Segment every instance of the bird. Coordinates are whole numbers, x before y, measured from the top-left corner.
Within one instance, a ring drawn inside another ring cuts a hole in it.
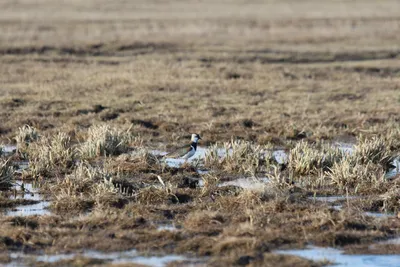
[[[197,144],[200,139],[201,141],[201,138],[199,134],[198,134],[195,133],[191,135],[191,144],[189,145],[187,145],[177,148],[172,152],[165,155],[166,158],[182,158],[186,160],[193,156],[196,152],[197,148]]]

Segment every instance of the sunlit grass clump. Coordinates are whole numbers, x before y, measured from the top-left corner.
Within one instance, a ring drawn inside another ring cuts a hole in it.
[[[378,190],[386,181],[384,176],[388,165],[393,159],[389,144],[384,138],[379,137],[375,137],[368,139],[361,137],[352,151],[342,151],[340,148],[325,144],[312,144],[304,142],[299,142],[290,152],[288,162],[291,180],[299,183],[300,186],[308,188],[319,188],[323,187],[328,188],[333,191],[342,192],[350,191],[354,193],[368,192],[372,190]]]
[[[129,132],[129,128],[127,131],[123,131],[111,126],[107,125],[96,125],[91,127],[88,131],[88,135],[86,140],[81,146],[79,150],[82,157],[85,158],[94,158],[99,156],[118,155],[127,152],[129,149],[129,145],[133,143],[135,146],[141,145],[141,139],[137,137],[133,137]]]
[[[399,152],[400,150],[400,126],[398,122],[394,120],[389,120],[386,124],[382,126],[376,127],[375,132],[379,133],[378,134],[378,137],[386,142],[387,146],[387,148],[394,152]]]
[[[335,162],[331,169],[326,173],[329,183],[342,192],[349,189],[355,193],[368,191],[372,189],[375,189],[379,186],[384,182],[384,169],[379,165],[369,162],[365,164],[354,164],[349,160],[343,160],[339,162]]]
[[[246,174],[254,175],[258,172],[267,167],[274,161],[272,154],[272,145],[267,145],[263,146],[252,143],[252,142],[236,140],[231,140],[230,142],[226,142],[221,145],[217,144],[210,147],[205,157],[205,166],[214,169],[220,169],[227,172]]]
[[[56,184],[51,187],[51,191],[54,198],[53,207],[58,210],[84,209],[90,207],[95,203],[99,204],[107,201],[107,199],[112,199],[118,192],[112,181],[112,174],[104,167],[93,167],[86,163],[82,162],[75,167],[73,173],[57,181]]]
[[[9,160],[0,159],[0,190],[8,189],[12,186],[13,182],[13,168],[11,165]]]
[[[359,164],[364,164],[370,162],[377,164],[381,164],[381,165],[385,166],[393,160],[392,153],[390,149],[390,143],[382,137],[374,136],[376,137],[369,138],[361,137],[358,142],[358,143],[355,147],[353,155],[353,159]]]
[[[37,141],[30,144],[26,151],[30,162],[30,174],[34,176],[43,175],[48,175],[54,172],[66,172],[72,165],[76,154],[70,138],[66,133],[61,132],[49,137],[43,136]]]
[[[339,148],[335,148],[325,145],[318,146],[310,144],[306,142],[300,141],[294,148],[290,150],[289,155],[289,168],[295,175],[299,175],[316,174],[319,172],[326,170],[331,167],[336,163],[342,160],[345,155]]]

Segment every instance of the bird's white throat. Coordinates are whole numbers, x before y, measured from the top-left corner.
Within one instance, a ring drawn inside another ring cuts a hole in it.
[[[191,139],[191,141],[197,143],[199,139],[197,135],[196,134],[192,134]]]

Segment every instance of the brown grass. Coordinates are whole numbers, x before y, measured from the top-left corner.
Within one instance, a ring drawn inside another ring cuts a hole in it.
[[[43,0],[33,4],[28,1],[3,1],[0,5],[0,140],[2,144],[16,142],[18,153],[8,159],[0,154],[0,183],[9,185],[16,174],[9,160],[29,159],[31,168],[20,177],[40,179],[44,184],[40,189],[51,201],[54,215],[21,219],[0,217],[0,248],[4,251],[24,249],[35,252],[55,253],[91,249],[106,251],[134,249],[145,252],[176,253],[199,257],[207,256],[204,264],[212,266],[247,264],[253,266],[320,266],[327,263],[316,263],[295,257],[272,254],[273,249],[301,247],[308,243],[330,246],[369,246],[378,240],[399,234],[399,219],[375,220],[363,214],[363,209],[399,212],[398,180],[382,177],[400,148],[399,105],[400,5],[396,0],[318,1],[222,1],[60,1]],[[203,162],[215,172],[206,175],[197,173],[195,167],[189,164],[177,169],[165,166],[150,150],[165,150],[188,141],[192,132],[202,135],[201,147],[224,143],[233,151],[230,157],[221,158],[214,153]],[[368,196],[362,203],[348,201],[341,212],[327,204],[309,200],[307,196],[339,193]],[[229,181],[244,176],[268,176],[270,183],[256,192],[232,186],[219,187],[220,181]],[[287,164],[275,164],[270,153],[272,147],[286,149],[290,154]],[[353,155],[345,155],[333,147],[332,142],[357,143]],[[22,203],[8,199],[10,192],[0,192],[2,209]],[[157,224],[179,225],[178,231],[157,231]],[[79,258],[59,264],[72,265],[91,264],[90,260]],[[9,254],[4,253],[0,260],[7,263]],[[82,211],[92,211],[87,215],[78,215]],[[204,181],[204,188],[194,181]]]
[[[322,5],[313,1],[299,3],[295,1],[232,3],[216,2],[165,3],[143,2],[141,9],[132,4],[116,2],[95,10],[89,7],[102,5],[97,2],[88,2],[80,7],[72,4],[44,1],[27,9],[24,4],[11,3],[1,10],[1,46],[2,62],[0,69],[5,94],[0,99],[3,125],[0,132],[3,139],[11,137],[16,130],[26,124],[33,126],[42,131],[66,130],[76,131],[104,121],[119,127],[134,124],[133,129],[141,134],[145,141],[158,140],[172,141],[186,136],[186,132],[204,132],[206,142],[230,140],[232,136],[253,140],[271,140],[280,144],[287,138],[330,139],[338,135],[368,133],[399,119],[397,110],[398,102],[396,95],[398,34],[397,2],[388,0],[379,5],[369,0],[361,0],[356,3],[346,3],[346,9],[333,1]],[[84,7],[85,14],[77,12]]]
[[[0,159],[0,190],[6,190],[10,188],[13,184],[14,178],[13,172],[13,168],[10,160],[8,160]]]

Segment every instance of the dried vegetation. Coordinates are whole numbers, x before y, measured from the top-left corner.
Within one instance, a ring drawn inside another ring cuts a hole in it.
[[[228,1],[98,1],[56,1],[44,0],[32,5],[19,1],[5,1],[0,8],[0,120],[0,137],[2,144],[16,143],[16,154],[0,153],[0,207],[4,209],[35,202],[9,198],[16,190],[15,179],[34,180],[41,184],[40,191],[51,203],[52,216],[0,217],[0,263],[9,263],[11,251],[22,250],[37,253],[68,253],[90,249],[104,251],[136,249],[142,253],[176,254],[197,258],[200,264],[211,266],[322,266],[328,264],[273,253],[277,249],[302,247],[308,244],[342,247],[359,252],[380,240],[399,236],[399,220],[393,216],[382,220],[365,215],[365,211],[387,212],[392,215],[400,211],[399,175],[387,176],[400,149],[399,74],[400,14],[397,1]],[[187,141],[191,132],[202,133],[201,147],[209,147],[204,158],[174,169],[152,150],[164,150]],[[110,262],[77,257],[70,260],[39,264],[58,266],[106,265]],[[255,190],[225,183],[238,179],[252,179],[263,185]],[[331,204],[309,196],[348,195],[345,199]],[[284,150],[288,157],[282,162],[273,153],[274,148]],[[22,171],[14,168],[28,160],[30,167]],[[176,225],[174,230],[159,230],[158,225]],[[352,143],[351,149],[343,150],[336,143]],[[184,260],[169,265],[180,266],[190,264]],[[209,173],[199,172],[197,167],[208,169]]]

